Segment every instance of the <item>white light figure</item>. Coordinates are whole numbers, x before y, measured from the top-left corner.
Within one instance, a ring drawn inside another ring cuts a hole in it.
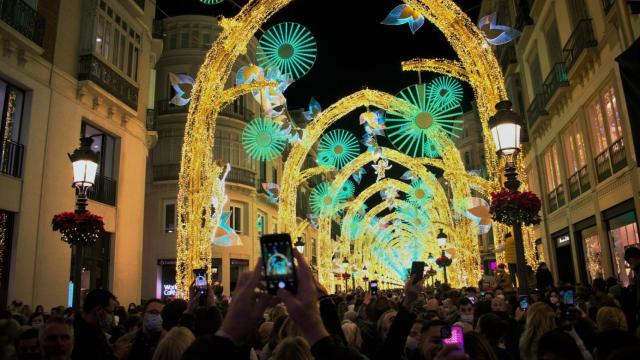
[[[371,165],[375,171],[376,176],[377,174],[376,182],[378,182],[383,179],[386,178],[386,171],[391,169],[393,165],[390,165],[388,160],[384,158],[380,158],[375,165]]]
[[[228,163],[221,178],[216,181],[214,192],[212,199],[212,204],[214,211],[212,215],[212,229],[213,229],[211,237],[213,244],[222,247],[239,246],[243,245],[240,238],[235,231],[228,223],[232,212],[224,211],[224,207],[228,201],[225,191],[225,181],[231,169],[230,163],[229,165]]]

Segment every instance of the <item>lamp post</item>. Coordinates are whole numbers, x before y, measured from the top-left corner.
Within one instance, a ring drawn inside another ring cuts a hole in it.
[[[298,237],[296,242],[294,244],[298,252],[304,256],[305,244],[305,243],[302,239],[302,237]]]
[[[347,275],[349,274],[348,272],[349,262],[346,256],[343,259],[342,265],[343,267],[343,276],[345,288],[345,293],[347,292],[348,284],[348,280]]]
[[[441,227],[437,236],[437,242],[441,249],[441,256],[444,257],[446,256],[445,250],[447,242],[447,235],[444,233],[442,228]],[[443,266],[444,283],[446,284],[448,283],[447,268],[446,266]]]
[[[75,213],[80,214],[86,212],[87,202],[88,204],[87,192],[94,184],[98,166],[98,154],[91,150],[93,139],[89,137],[80,138],[80,147],[74,150],[73,154],[68,154],[73,170],[73,185],[76,190],[76,206]],[[74,280],[73,293],[73,306],[76,310],[80,309],[80,299],[81,295],[83,248],[81,244],[73,244],[74,269],[73,276]]]
[[[368,289],[369,283],[368,273],[368,269],[366,265],[365,265],[362,270],[363,274],[363,280],[365,284],[365,289]]]
[[[496,147],[496,153],[505,159],[505,176],[506,180],[504,185],[509,191],[516,192],[522,183],[519,181],[516,166],[516,161],[520,145],[521,130],[523,123],[522,117],[518,114],[511,110],[512,103],[507,100],[499,102],[496,106],[497,113],[489,119],[489,124]],[[513,232],[516,249],[518,288],[518,295],[526,295],[528,288],[526,270],[526,264],[521,225],[520,223],[513,224]]]

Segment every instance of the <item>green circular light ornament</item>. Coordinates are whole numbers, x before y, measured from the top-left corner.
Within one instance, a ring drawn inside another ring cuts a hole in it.
[[[243,148],[252,159],[260,161],[269,161],[280,156],[287,143],[286,138],[280,129],[280,125],[271,119],[261,118],[256,118],[247,124],[243,131],[242,138]]]
[[[267,30],[261,37],[258,44],[256,56],[258,62],[263,68],[276,67],[284,74],[289,74],[293,80],[297,80],[306,74],[311,68],[315,62],[317,51],[317,46],[315,38],[309,30],[301,24],[290,22],[283,22],[275,25]]]
[[[329,132],[322,136],[319,142],[317,160],[318,164],[324,166],[331,166],[340,169],[359,155],[360,151],[360,146],[357,138],[351,133],[345,130],[337,129]]]
[[[464,121],[460,119],[462,112],[460,105],[461,96],[457,87],[449,81],[453,81],[461,87],[454,79],[445,80],[438,78],[428,84],[419,84],[410,86],[404,89],[396,96],[414,105],[407,109],[399,107],[395,110],[391,110],[386,113],[386,134],[396,148],[408,155],[415,157],[436,157],[440,155],[441,144],[435,140],[437,134],[443,132],[452,137],[459,137],[455,132],[463,130],[460,125]]]
[[[208,5],[215,5],[223,2],[225,0],[198,0],[202,3]]]
[[[354,196],[355,190],[355,186],[353,182],[349,180],[346,180],[342,185],[339,191],[339,195],[341,198],[348,199]]]
[[[432,199],[433,195],[431,187],[425,182],[421,179],[417,179],[411,182],[411,190],[407,194],[407,200],[412,204],[419,208],[426,204]]]
[[[341,194],[335,194],[330,191],[331,186],[329,182],[322,182],[314,187],[311,192],[310,197],[310,204],[312,212],[317,215],[324,215],[331,214],[336,206],[342,203],[346,200]]]

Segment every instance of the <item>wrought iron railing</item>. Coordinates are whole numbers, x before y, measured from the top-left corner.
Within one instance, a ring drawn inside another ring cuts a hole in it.
[[[34,9],[22,0],[0,0],[0,19],[30,40],[39,46],[43,45],[44,34],[45,30],[45,19]]]
[[[157,100],[155,108],[158,115],[188,113],[189,105],[181,106],[177,106],[171,103],[170,103],[168,99]]]
[[[153,166],[153,177],[154,181],[178,180],[178,177],[180,168],[180,164],[157,164]]]
[[[615,4],[615,1],[617,0],[602,0],[603,7],[606,14],[608,14],[611,9]]]
[[[540,117],[548,115],[548,113],[543,102],[543,93],[538,93],[533,100],[527,110],[527,117],[529,128],[532,128],[536,122]]]
[[[233,118],[241,119],[245,121],[249,121],[253,120],[254,115],[252,111],[245,107],[240,111],[234,109],[233,103],[232,103],[222,109],[220,113],[221,115]]]
[[[113,179],[104,176],[98,175],[95,180],[94,184],[87,193],[87,198],[106,204],[111,205],[115,205],[116,203],[117,181]]]
[[[128,81],[109,66],[104,63],[92,54],[80,56],[78,75],[78,80],[89,80],[94,82],[100,86],[127,105],[136,111],[138,102],[138,87]]]
[[[623,138],[620,138],[602,152],[595,157],[596,174],[599,183],[605,180],[616,172],[627,166],[627,162]]]
[[[251,187],[256,186],[256,181],[255,172],[248,170],[237,168],[232,167],[226,179],[226,183],[234,183],[246,185]]]
[[[547,194],[547,198],[549,206],[549,212],[554,212],[565,204],[565,199],[564,190],[562,185],[558,185],[557,187]]]
[[[22,169],[24,150],[24,145],[8,140],[4,140],[0,145],[0,173],[19,178],[22,176]]]
[[[146,118],[146,129],[149,131],[155,131],[156,129],[156,113],[155,109],[147,109]]]
[[[597,41],[594,36],[593,28],[591,23],[591,19],[584,19],[579,21],[568,41],[563,49],[563,60],[567,72],[571,69],[583,51],[587,48],[597,46]]]
[[[564,63],[556,63],[552,68],[545,80],[543,86],[544,106],[548,105],[549,102],[553,96],[560,87],[565,87],[569,86],[569,82],[566,69]]]
[[[569,188],[569,192],[571,199],[574,199],[590,189],[590,182],[588,176],[588,171],[586,165],[573,174],[568,178]]]

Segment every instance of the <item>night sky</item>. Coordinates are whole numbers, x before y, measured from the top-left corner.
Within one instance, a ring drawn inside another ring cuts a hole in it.
[[[315,36],[318,48],[316,63],[307,75],[292,84],[285,92],[289,109],[306,108],[312,95],[324,108],[345,96],[366,87],[395,94],[404,88],[418,82],[417,72],[402,72],[400,62],[415,58],[442,58],[458,59],[440,31],[427,21],[413,36],[408,25],[388,26],[379,24],[393,8],[401,3],[400,1],[366,0],[295,0],[277,14],[262,28],[266,30],[272,25],[286,21],[297,22],[307,27]],[[197,0],[157,0],[157,18],[188,14],[232,16],[238,12],[238,7],[228,0],[218,5],[203,5]],[[354,112],[330,127],[349,129],[360,139],[365,130],[358,124],[358,112]],[[479,12],[479,0],[455,0],[475,23]],[[365,188],[375,180],[372,167],[366,166],[367,174],[358,190]],[[388,175],[397,178],[405,171],[403,167],[395,165]],[[473,94],[465,85],[465,100],[463,107],[467,110]],[[388,140],[378,137],[380,145],[393,147]],[[424,82],[437,75],[423,73]],[[369,206],[375,205],[379,198],[374,196],[375,201],[368,202]],[[238,5],[246,4],[247,0],[235,0]]]

